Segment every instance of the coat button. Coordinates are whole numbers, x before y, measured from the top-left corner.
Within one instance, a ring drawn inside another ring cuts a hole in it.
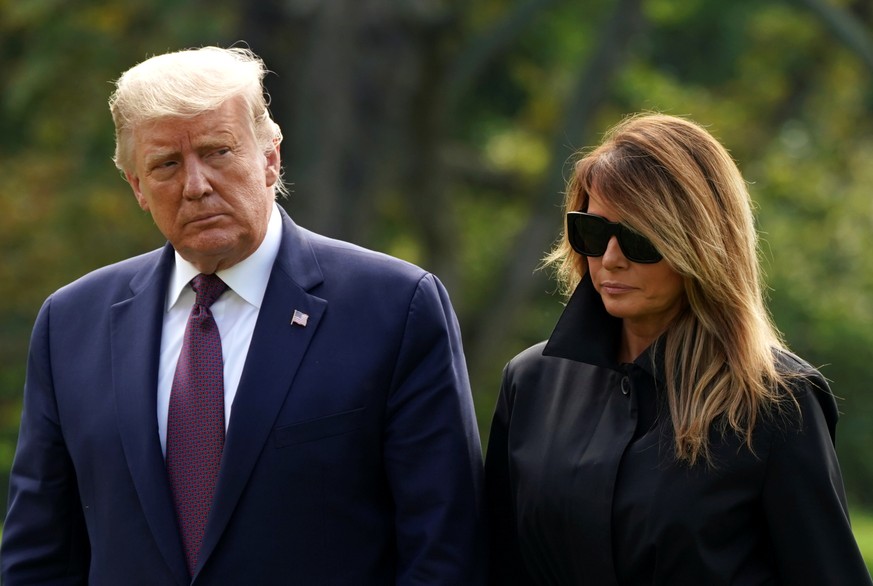
[[[628,377],[623,377],[621,381],[621,391],[623,395],[628,395],[630,392],[630,382]]]

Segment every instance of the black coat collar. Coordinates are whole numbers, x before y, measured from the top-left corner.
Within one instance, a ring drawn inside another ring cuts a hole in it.
[[[586,273],[568,301],[543,351],[543,355],[561,358],[617,370],[625,370],[617,360],[621,336],[621,319],[612,316],[606,311],[600,296],[594,288],[590,275]],[[663,345],[660,338],[634,361],[634,365],[642,368],[660,380],[663,380],[663,369],[654,365],[663,366]]]

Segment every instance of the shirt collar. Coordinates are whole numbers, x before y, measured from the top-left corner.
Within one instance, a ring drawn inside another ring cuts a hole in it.
[[[623,370],[617,359],[621,337],[621,319],[612,316],[606,311],[601,298],[594,288],[590,275],[586,273],[568,301],[543,351],[543,355],[567,359],[616,370]],[[663,368],[655,368],[655,364],[663,364],[662,344],[657,342],[640,355],[633,363],[662,380]]]
[[[229,268],[216,273],[228,287],[248,303],[260,309],[267,285],[281,242],[281,217],[276,208],[278,204],[273,204],[266,234],[263,241],[253,254]],[[168,311],[176,304],[189,282],[199,273],[198,269],[175,252],[175,263],[168,290],[166,309]]]

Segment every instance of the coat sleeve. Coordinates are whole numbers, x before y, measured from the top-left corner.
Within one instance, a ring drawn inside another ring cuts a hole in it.
[[[60,425],[54,393],[49,335],[51,298],[43,306],[36,320],[30,347],[18,444],[10,476],[9,504],[3,531],[1,560],[2,583],[9,586],[47,584],[68,585],[87,583],[90,551],[73,464],[67,450]]]
[[[397,585],[454,584],[476,586],[484,583],[486,565],[481,447],[458,324],[445,289],[433,275],[427,274],[419,282],[409,305],[407,320],[388,400],[383,450],[386,474],[395,505],[397,541]]]
[[[509,427],[512,410],[511,384],[507,367],[504,371],[501,387],[491,425],[486,457],[485,471],[487,521],[489,532],[489,584],[493,586],[534,586],[534,582],[529,576],[522,559],[518,536],[514,495],[509,462]]]
[[[795,395],[800,408],[800,422],[786,425],[775,434],[768,458],[763,495],[763,505],[780,584],[805,585],[859,586],[873,584],[851,530],[840,469],[834,447],[834,439],[837,411],[835,400],[822,376],[817,371],[811,371],[797,381]]]

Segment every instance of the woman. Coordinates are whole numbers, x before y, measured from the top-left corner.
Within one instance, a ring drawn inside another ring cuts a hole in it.
[[[757,260],[757,241],[746,184],[726,150],[700,126],[680,118],[650,114],[631,117],[610,131],[601,145],[577,163],[566,194],[567,223],[564,237],[547,259],[571,297],[550,339],[519,354],[507,365],[492,426],[486,461],[486,480],[491,517],[493,585],[764,585],[863,585],[872,583],[851,532],[833,439],[838,410],[821,374],[784,348],[764,306]]]

